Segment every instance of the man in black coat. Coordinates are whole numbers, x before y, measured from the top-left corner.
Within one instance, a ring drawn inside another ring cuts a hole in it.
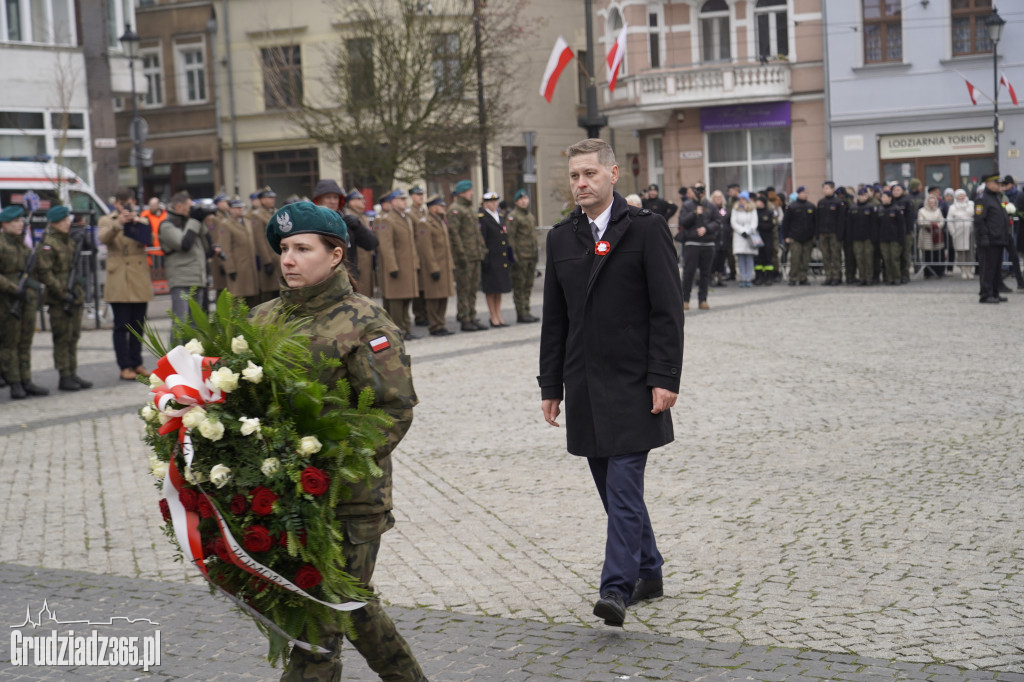
[[[789,250],[789,285],[808,285],[808,267],[814,240],[817,235],[816,212],[815,206],[808,201],[806,187],[801,185],[797,190],[798,199],[790,204],[786,209],[782,226],[785,236],[785,241]]]
[[[677,205],[659,197],[659,188],[657,184],[651,184],[647,189],[647,197],[642,200],[642,206],[654,213],[660,215],[665,219],[666,223],[674,216],[678,209]]]
[[[628,604],[662,595],[662,560],[643,498],[644,471],[649,450],[671,442],[674,437],[669,408],[674,406],[679,388],[683,348],[683,318],[680,285],[674,249],[664,220],[646,209],[631,208],[614,189],[619,176],[612,147],[600,139],[586,139],[568,148],[570,185],[578,208],[548,232],[539,379],[544,419],[555,427],[563,396],[566,402],[567,444],[569,453],[586,457],[607,515],[607,536],[600,591],[593,613],[610,625],[622,626]]]
[[[1009,217],[1001,203],[1001,184],[997,173],[984,177],[985,189],[982,196],[975,205],[974,226],[980,270],[980,303],[987,304],[1005,302],[1006,298],[1000,296],[1002,257],[1003,249],[1011,246],[1011,235]]]

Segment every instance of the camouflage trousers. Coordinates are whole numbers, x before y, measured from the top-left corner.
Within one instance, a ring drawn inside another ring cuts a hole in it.
[[[77,345],[80,339],[83,310],[82,304],[72,306],[70,314],[65,311],[61,303],[51,303],[48,307],[54,347],[53,352],[54,364],[61,378],[77,374]]]
[[[842,278],[842,243],[835,234],[826,233],[819,235],[818,242],[823,258],[823,263],[826,280],[831,280],[840,281]]]
[[[418,682],[427,680],[406,641],[397,631],[393,622],[375,598],[361,608],[350,612],[356,637],[351,643],[364,658],[371,669],[385,681]],[[346,563],[346,571],[372,590],[371,581],[380,544],[380,534],[394,523],[390,513],[367,517],[356,517],[347,519],[344,541],[341,546]],[[321,645],[330,650],[331,654],[316,654],[293,647],[290,660],[280,679],[284,682],[340,682],[342,672],[341,651],[344,637],[333,624],[324,624],[321,628]]]
[[[900,265],[901,277],[909,280],[911,267],[911,260],[913,252],[915,236],[912,230],[905,238],[904,247],[900,255]]]
[[[874,271],[874,246],[871,240],[858,240],[853,242],[859,277],[862,282],[869,282],[873,279]]]
[[[537,263],[535,259],[519,260],[512,264],[511,275],[515,308],[518,316],[525,316],[530,314],[530,299],[534,284]]]
[[[813,244],[811,241],[803,243],[794,240],[789,245],[789,281],[793,282],[808,281],[808,267]]]
[[[900,258],[903,247],[899,241],[889,241],[885,242],[881,242],[880,245],[882,255],[885,278],[886,282],[899,282],[901,277],[900,272]]]
[[[29,296],[22,307],[20,320],[6,315],[4,329],[0,334],[0,374],[12,385],[31,381],[31,370],[30,365],[32,341],[35,329],[37,307],[35,297]],[[0,299],[0,310],[8,310],[14,299],[13,297]]]
[[[850,240],[844,240],[843,245],[844,264],[846,279],[847,283],[855,282],[857,273],[856,268],[856,257],[853,245],[855,243]]]
[[[481,285],[481,261],[470,261],[466,264],[456,267],[455,273],[457,301],[457,319],[462,322],[476,320],[476,303],[477,293]]]

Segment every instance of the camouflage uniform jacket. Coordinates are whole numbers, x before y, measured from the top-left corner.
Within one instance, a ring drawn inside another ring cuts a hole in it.
[[[529,211],[516,206],[507,216],[507,231],[516,261],[536,261],[538,257],[538,243],[536,233],[536,225],[532,215]]]
[[[63,233],[48,227],[38,255],[37,266],[38,279],[46,288],[46,302],[52,305],[63,305],[68,291],[67,285],[73,266],[74,253],[76,246],[69,233]],[[79,280],[73,285],[74,305],[81,305],[84,300],[84,287]]]
[[[453,261],[457,267],[462,266],[469,262],[478,262],[483,260],[487,252],[479,226],[476,212],[468,201],[460,195],[448,210],[446,217],[452,249]]]
[[[374,405],[388,413],[394,419],[394,426],[388,433],[386,442],[375,455],[384,475],[368,484],[361,482],[351,485],[352,497],[339,505],[339,514],[346,516],[367,516],[392,510],[392,452],[409,429],[417,399],[412,380],[410,359],[405,352],[401,332],[374,301],[354,292],[344,269],[340,268],[321,284],[299,288],[282,287],[279,298],[257,306],[250,314],[257,323],[272,321],[283,313],[283,309],[295,307],[292,316],[309,318],[301,330],[311,338],[310,348],[314,358],[325,356],[341,359],[341,365],[318,379],[329,386],[344,378],[351,384],[353,401],[364,387],[370,387],[375,393]]]
[[[23,236],[3,233],[0,237],[0,315],[5,315],[10,306],[14,304],[18,284],[30,254],[30,250],[23,240]],[[35,291],[27,286],[25,290],[27,295],[26,307],[34,306]]]

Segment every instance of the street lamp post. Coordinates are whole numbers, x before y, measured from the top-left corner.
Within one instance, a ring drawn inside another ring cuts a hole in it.
[[[130,132],[133,143],[132,154],[136,168],[137,184],[136,196],[138,205],[143,205],[143,176],[141,152],[141,137],[140,132],[141,124],[138,116],[137,101],[134,73],[134,63],[137,56],[140,39],[139,35],[132,30],[130,25],[126,23],[124,33],[119,39],[129,61],[131,81],[132,121],[130,128]]]
[[[993,62],[993,73],[994,133],[995,172],[999,172],[1000,161],[999,144],[998,86],[999,82],[997,56],[997,49],[1003,28],[1006,22],[998,13],[994,6],[991,14],[984,20],[992,46]]]

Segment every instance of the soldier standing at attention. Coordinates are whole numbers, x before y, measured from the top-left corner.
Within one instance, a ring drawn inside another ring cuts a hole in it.
[[[48,395],[50,391],[31,383],[31,346],[34,333],[40,286],[39,282],[32,278],[36,274],[30,271],[24,285],[19,293],[19,282],[25,270],[31,249],[24,242],[23,233],[24,229],[23,210],[20,206],[9,206],[0,211],[0,315],[4,321],[4,329],[0,337],[0,370],[10,386],[12,399],[23,399],[31,395],[38,396]],[[20,300],[20,318],[15,318],[9,311]]]
[[[428,213],[426,221],[416,226],[416,240],[420,264],[420,290],[425,302],[425,312],[430,334],[434,336],[445,336],[451,333],[447,330],[445,322],[448,297],[454,294],[453,264],[451,255],[448,231],[445,221],[446,206],[440,195],[433,195],[426,203]]]
[[[253,234],[253,230],[245,216],[245,203],[238,198],[229,200],[229,217],[220,224],[221,246],[226,258],[224,265],[227,275],[226,289],[235,297],[244,299],[250,308],[259,304],[258,273],[256,265],[256,251]]]
[[[489,313],[491,327],[503,327],[508,326],[500,315],[502,293],[509,293],[512,289],[509,264],[508,237],[505,225],[498,211],[499,196],[495,193],[487,190],[482,197],[482,205],[477,217],[480,231],[482,235],[486,251],[485,256],[481,263],[481,288],[484,293]]]
[[[226,288],[227,276],[221,244],[220,225],[223,221],[229,218],[228,196],[222,193],[214,197],[213,203],[216,207],[216,212],[203,220],[209,232],[211,241],[213,245],[213,255],[209,260],[208,266],[210,274],[214,298]]]
[[[514,207],[508,217],[508,236],[515,262],[512,264],[511,273],[513,288],[513,297],[516,310],[518,323],[537,323],[540,319],[530,314],[530,298],[535,278],[538,255],[538,246],[535,221],[529,209],[531,199],[525,189],[519,189],[514,196]]]
[[[45,287],[54,347],[54,363],[60,377],[58,389],[67,391],[92,388],[92,383],[77,376],[77,344],[80,338],[84,296],[84,287],[80,277],[71,278],[76,266],[75,260],[76,242],[70,237],[71,215],[67,206],[54,206],[45,214],[49,224],[38,257],[37,269],[39,280]]]
[[[469,332],[488,329],[476,319],[476,299],[481,280],[481,263],[485,254],[485,247],[478,223],[477,214],[472,205],[473,187],[469,180],[460,180],[454,187],[455,202],[448,208],[447,219],[453,259],[456,270],[456,284],[458,315],[462,331]]]
[[[893,196],[893,204],[901,208],[904,212],[905,224],[904,247],[901,251],[900,258],[901,284],[906,284],[910,282],[910,273],[916,238],[916,209],[910,197],[905,193],[904,186],[900,183],[896,183],[890,189]]]
[[[980,283],[979,302],[985,304],[1005,302],[1007,298],[1000,296],[1002,261],[1003,248],[1012,248],[1009,217],[1001,203],[1001,185],[999,175],[995,173],[984,177],[985,189],[975,206],[974,226],[980,271]]]
[[[375,281],[374,260],[379,241],[377,236],[370,226],[369,221],[365,213],[365,198],[360,191],[354,189],[346,195],[346,203],[342,211],[344,215],[352,216],[358,220],[366,239],[365,243],[358,239],[353,240],[356,248],[347,255],[350,265],[350,269],[357,284],[358,292],[368,297],[374,297]],[[352,223],[348,222],[349,230],[354,229]]]
[[[407,210],[406,216],[412,225],[417,238],[418,248],[420,244],[419,235],[427,229],[428,210],[425,204],[424,190],[418,186],[415,186],[408,191],[410,205]],[[421,286],[418,294],[412,303],[413,317],[415,326],[429,326],[423,287]],[[422,282],[427,273],[420,272],[420,281]],[[419,254],[422,263],[423,254],[422,250]]]
[[[418,272],[420,265],[415,242],[415,233],[406,213],[407,194],[399,189],[388,195],[392,208],[377,225],[382,283],[383,306],[394,322],[403,332],[405,341],[421,338],[412,333],[408,307],[419,292]]]
[[[257,193],[259,204],[259,208],[253,211],[250,217],[257,253],[259,268],[259,276],[258,280],[260,301],[265,302],[276,297],[279,289],[280,270],[279,263],[279,255],[269,248],[264,235],[267,224],[274,212],[276,203],[276,193],[267,185]]]
[[[844,221],[846,208],[841,199],[835,193],[835,185],[833,181],[827,181],[822,185],[824,197],[818,202],[816,215],[817,219],[818,242],[823,256],[825,276],[824,286],[839,286],[842,281],[842,253]]]
[[[119,187],[115,192],[115,211],[99,219],[98,236],[100,242],[107,246],[106,281],[104,300],[110,304],[113,312],[113,345],[122,380],[133,380],[140,375],[148,378],[150,371],[143,366],[141,343],[133,332],[141,334],[146,320],[148,302],[153,299],[152,287],[146,249],[152,242],[151,226],[137,215],[134,194],[129,188]]]
[[[878,209],[869,198],[869,193],[865,188],[863,194],[858,193],[858,202],[850,211],[847,228],[853,245],[859,278],[859,286],[870,286],[874,280],[874,245],[878,240]]]
[[[785,241],[790,251],[790,260],[789,285],[809,285],[808,276],[808,266],[816,230],[815,206],[807,200],[806,186],[799,186],[797,190],[797,200],[793,202],[787,207],[783,222],[783,227],[785,231]]]

